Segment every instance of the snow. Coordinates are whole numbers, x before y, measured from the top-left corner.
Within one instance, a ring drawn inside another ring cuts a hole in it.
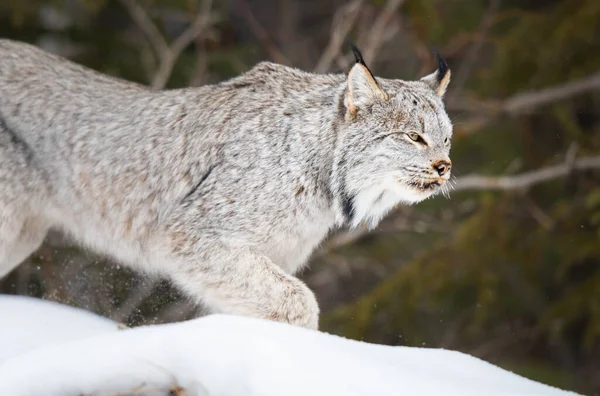
[[[457,352],[440,349],[382,346],[351,340],[321,332],[263,320],[218,314],[178,323],[117,330],[117,324],[87,312],[45,301],[19,297],[0,296],[0,314],[7,329],[0,329],[0,395],[115,395],[133,391],[146,395],[163,395],[178,387],[185,390],[185,395],[213,396],[384,395],[571,395],[575,394],[526,379],[476,358]]]
[[[0,327],[0,362],[14,355],[50,344],[56,344],[94,335],[118,330],[118,325],[110,320],[86,311],[50,301],[19,296],[5,295],[0,295],[0,316],[4,325]]]

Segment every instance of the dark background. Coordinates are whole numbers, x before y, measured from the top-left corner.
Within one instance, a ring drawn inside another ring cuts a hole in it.
[[[456,185],[450,199],[440,196],[413,207],[400,207],[373,232],[340,233],[332,236],[316,254],[302,276],[316,293],[323,311],[322,330],[361,340],[386,344],[450,348],[471,354],[533,379],[586,394],[600,393],[600,55],[600,0],[356,0],[348,2],[337,0],[233,0],[229,1],[145,0],[0,0],[0,36],[29,42],[103,72],[163,89],[214,83],[248,70],[258,61],[270,60],[320,72],[347,72],[353,58],[344,40],[356,41],[375,75],[391,78],[416,79],[434,70],[433,46],[446,58],[454,74],[445,100],[455,127],[452,155]],[[58,234],[51,234],[38,252],[0,283],[2,293],[26,294],[80,306],[134,326],[187,319],[202,313],[162,280],[145,278],[73,245]]]

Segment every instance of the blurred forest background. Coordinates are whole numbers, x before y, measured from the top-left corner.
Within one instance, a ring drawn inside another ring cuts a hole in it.
[[[320,72],[347,72],[353,60],[345,39],[357,42],[375,75],[390,78],[416,79],[435,70],[432,46],[446,58],[454,74],[445,101],[455,127],[452,154],[457,185],[449,200],[440,196],[413,207],[400,207],[374,231],[341,232],[331,237],[315,255],[302,277],[317,294],[322,310],[321,329],[348,337],[385,344],[451,348],[471,354],[533,379],[586,394],[600,394],[600,0],[201,0],[0,0],[0,36],[26,41],[100,71],[161,89],[215,83],[244,72],[263,59]],[[52,234],[33,257],[0,282],[0,292],[32,295],[80,306],[134,326],[188,319],[203,312],[175,291],[166,280],[144,278],[104,258],[78,248],[58,234]]]

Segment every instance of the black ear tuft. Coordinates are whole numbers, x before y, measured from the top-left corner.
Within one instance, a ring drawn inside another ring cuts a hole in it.
[[[377,81],[375,77],[369,68],[366,64],[360,51],[352,42],[348,42],[351,47],[352,50],[355,57],[356,63],[361,65],[365,67],[368,72],[375,82],[377,83]]]
[[[449,68],[445,60],[443,59],[435,48],[433,48],[433,52],[436,58],[437,64],[437,83],[441,83],[446,76],[449,70]]]
[[[431,87],[440,98],[444,96],[450,81],[451,77],[451,72],[445,60],[441,57],[436,49],[432,48],[434,54],[437,62],[437,67],[436,71],[420,79]]]
[[[347,82],[347,87],[344,102],[350,116],[354,116],[357,110],[361,108],[365,109],[377,101],[385,101],[389,100],[388,94],[382,90],[374,76],[365,63],[361,53],[353,43],[349,42],[356,60],[356,63],[353,65],[348,73]]]
[[[352,43],[350,43],[350,45],[356,60],[356,63],[362,64],[362,65],[366,66],[362,55],[359,49]]]

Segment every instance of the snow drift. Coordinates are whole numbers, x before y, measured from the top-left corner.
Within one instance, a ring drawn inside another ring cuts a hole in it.
[[[526,379],[476,358],[461,353],[439,349],[383,346],[356,341],[284,324],[255,319],[222,315],[213,315],[185,322],[120,330],[118,324],[88,312],[46,301],[23,297],[0,296],[0,314],[3,320],[0,330],[0,395],[14,396],[45,395],[174,395],[224,396],[415,395],[570,395],[574,394]]]

